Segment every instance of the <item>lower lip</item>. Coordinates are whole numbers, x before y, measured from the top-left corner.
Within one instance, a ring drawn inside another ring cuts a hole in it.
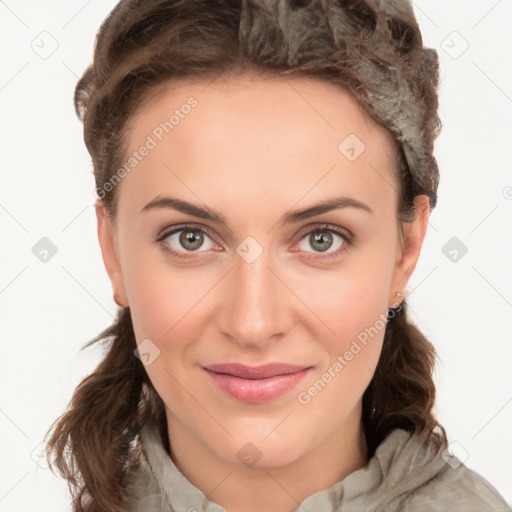
[[[241,401],[252,403],[264,403],[276,399],[292,389],[303,379],[310,369],[308,368],[291,374],[281,375],[263,379],[248,379],[237,377],[231,375],[212,372],[206,369],[206,372],[220,388],[233,397]]]

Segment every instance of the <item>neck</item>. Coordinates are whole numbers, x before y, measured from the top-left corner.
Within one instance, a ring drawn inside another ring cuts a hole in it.
[[[270,512],[285,512],[295,509],[305,498],[318,491],[326,489],[367,464],[367,447],[361,420],[361,404],[358,405],[340,429],[322,443],[291,463],[282,466],[262,467],[246,467],[229,461],[221,457],[211,450],[177,419],[167,411],[168,432],[172,459],[183,475],[211,501],[215,502],[230,512],[254,512],[264,510]]]

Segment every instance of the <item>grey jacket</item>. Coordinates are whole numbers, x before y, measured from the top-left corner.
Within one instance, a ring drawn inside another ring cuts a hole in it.
[[[319,491],[307,497],[291,512],[511,512],[512,509],[494,487],[481,476],[467,467],[457,458],[447,453],[439,453],[435,457],[433,447],[424,441],[424,437],[413,437],[406,430],[396,429],[386,437],[366,466],[350,474],[327,489]],[[186,479],[174,463],[165,449],[157,426],[153,422],[143,426],[140,435],[143,450],[141,464],[130,469],[127,475],[127,492],[129,496],[127,512],[227,512],[219,504],[207,500],[203,493]]]

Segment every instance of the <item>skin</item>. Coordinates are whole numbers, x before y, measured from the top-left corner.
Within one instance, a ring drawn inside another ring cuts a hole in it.
[[[390,134],[366,115],[349,93],[316,79],[241,77],[221,82],[182,80],[168,84],[134,116],[127,142],[127,155],[141,146],[157,125],[194,95],[199,104],[117,185],[118,213],[113,223],[97,201],[98,234],[105,265],[120,304],[130,306],[137,343],[149,338],[161,353],[145,370],[166,405],[171,456],[180,470],[202,492],[230,512],[289,511],[314,492],[326,488],[368,463],[361,417],[361,399],[379,361],[385,329],[381,329],[307,405],[299,402],[296,395],[316,383],[365,328],[376,325],[379,316],[397,303],[396,292],[404,293],[421,251],[430,212],[426,195],[415,198],[418,214],[413,222],[403,224],[403,241],[396,215],[396,158]],[[234,362],[257,365],[275,361],[314,366],[297,387],[271,402],[255,404],[238,401],[217,388],[201,367],[211,363]],[[203,245],[188,259],[177,259],[164,250],[166,246],[186,255],[188,247],[180,244],[179,233],[159,243],[154,243],[163,230],[186,222],[210,229],[214,237],[205,235]],[[278,222],[284,214],[342,194],[367,204],[373,213],[349,206],[286,225]],[[156,197],[171,196],[220,212],[226,218],[227,226],[167,208],[141,209]],[[344,228],[353,235],[351,246],[334,232],[325,252],[320,251],[308,233],[322,224]],[[355,161],[349,161],[337,147],[352,132],[367,146]],[[235,250],[248,235],[255,239],[264,252],[248,264]],[[262,456],[254,466],[246,467],[236,455],[250,441]],[[344,253],[327,258],[345,243]]]

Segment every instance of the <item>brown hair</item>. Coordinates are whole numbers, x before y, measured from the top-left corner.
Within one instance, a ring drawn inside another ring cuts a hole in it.
[[[431,208],[436,205],[439,174],[432,146],[442,126],[437,114],[438,56],[434,49],[423,48],[422,37],[409,0],[216,0],[121,0],[102,25],[97,36],[93,62],[75,87],[75,109],[84,123],[84,139],[93,162],[96,187],[111,218],[116,218],[116,187],[104,187],[124,161],[127,128],[133,115],[157,89],[173,79],[194,77],[211,81],[220,74],[235,76],[251,69],[270,76],[295,76],[324,80],[349,90],[375,121],[390,130],[397,147],[397,219],[408,223],[415,215],[413,199],[417,194],[428,194]],[[108,345],[108,353],[95,370],[76,387],[67,411],[52,424],[53,432],[46,446],[48,460],[68,482],[76,511],[122,511],[124,502],[124,477],[128,468],[138,463],[140,452],[139,429],[150,418],[155,418],[166,438],[165,406],[150,381],[141,361],[134,354],[136,344],[129,307],[119,310],[115,322],[82,348],[103,340]],[[407,319],[405,300],[388,320],[380,359],[372,381],[363,394],[363,422],[370,458],[391,429],[403,428],[416,435],[428,431],[438,450],[447,445],[445,432],[432,413],[436,392],[432,377],[436,354],[430,341]]]

